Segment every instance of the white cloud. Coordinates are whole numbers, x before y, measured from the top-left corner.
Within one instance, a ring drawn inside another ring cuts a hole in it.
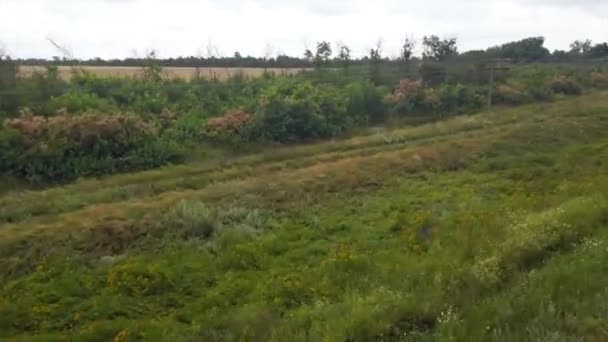
[[[48,57],[59,54],[44,38],[50,37],[66,46],[79,58],[101,57],[116,58],[132,56],[134,49],[141,55],[151,48],[158,49],[162,57],[204,54],[207,43],[210,39],[224,55],[230,55],[237,50],[244,54],[261,55],[269,42],[277,50],[293,55],[300,55],[307,44],[311,47],[317,40],[341,41],[352,46],[355,53],[362,54],[380,37],[384,38],[386,55],[395,55],[402,40],[406,35],[414,35],[419,41],[424,34],[457,35],[462,50],[482,48],[512,40],[541,35],[547,37],[547,47],[565,49],[572,40],[588,38],[598,41],[606,41],[608,36],[608,6],[605,1],[595,0],[582,1],[550,0],[527,1],[521,0],[473,0],[462,2],[447,0],[406,1],[402,0],[332,0],[283,1],[278,0],[0,0],[0,40],[15,57]]]

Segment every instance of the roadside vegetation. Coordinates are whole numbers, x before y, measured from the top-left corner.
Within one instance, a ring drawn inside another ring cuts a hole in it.
[[[608,67],[601,59],[584,64],[518,63],[513,55],[509,70],[495,71],[492,84],[484,66],[476,76],[464,75],[441,60],[458,54],[452,41],[429,37],[427,54],[411,76],[384,76],[383,63],[326,68],[327,44],[308,54],[318,69],[289,77],[235,78],[223,83],[200,78],[189,82],[162,78],[162,68],[150,58],[145,78],[102,78],[77,71],[69,83],[58,78],[50,66],[47,73],[25,79],[11,77],[15,64],[3,59],[0,104],[4,121],[0,134],[0,163],[7,188],[0,191],[0,339],[23,341],[133,341],[142,340],[191,341],[448,341],[607,340],[607,273],[608,213]],[[521,51],[506,43],[504,51]],[[369,57],[379,57],[380,47]]]
[[[168,164],[183,163],[191,156],[249,150],[275,144],[292,144],[346,136],[373,126],[392,124],[417,124],[457,115],[475,113],[491,104],[503,106],[552,101],[563,96],[577,96],[595,89],[608,87],[608,65],[601,60],[593,59],[592,47],[579,48],[575,43],[568,57],[576,61],[587,60],[585,64],[532,63],[553,56],[542,45],[543,39],[532,38],[479,52],[458,54],[456,40],[430,36],[422,40],[425,51],[422,59],[412,59],[413,41],[405,41],[401,59],[392,62],[383,58],[381,43],[371,50],[366,64],[351,60],[348,48],[342,45],[337,57],[341,62],[338,68],[333,68],[331,44],[321,41],[314,52],[307,50],[305,55],[315,71],[282,77],[267,73],[263,78],[250,78],[237,73],[224,82],[198,76],[190,81],[165,78],[162,69],[163,62],[152,53],[142,62],[144,66],[141,78],[111,78],[95,76],[75,66],[71,81],[61,80],[56,66],[49,65],[46,72],[23,78],[18,76],[18,65],[4,57],[1,63],[0,118],[4,122],[0,132],[0,171],[35,184],[72,181],[78,178],[149,169]],[[509,57],[510,70],[496,66]]]

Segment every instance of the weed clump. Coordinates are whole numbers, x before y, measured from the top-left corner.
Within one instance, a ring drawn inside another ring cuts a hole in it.
[[[165,273],[150,266],[146,266],[138,263],[124,263],[113,268],[109,273],[107,277],[107,286],[111,289],[117,289],[127,295],[136,297],[141,296],[146,296],[161,295],[173,290],[174,286]]]
[[[162,225],[166,228],[176,232],[186,239],[195,239],[208,240],[223,231],[230,229],[242,233],[249,234],[254,233],[262,229],[266,219],[262,213],[258,210],[235,206],[229,207],[223,210],[214,210],[202,202],[194,201],[182,200],[166,212],[162,221]]]
[[[194,202],[182,200],[168,211],[164,216],[163,223],[165,227],[176,231],[185,238],[203,239],[204,240],[211,238],[219,228],[219,224],[215,219],[210,209],[204,204],[200,202]]]

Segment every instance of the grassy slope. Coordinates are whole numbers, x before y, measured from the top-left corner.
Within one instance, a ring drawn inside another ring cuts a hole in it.
[[[605,265],[608,219],[608,136],[608,93],[598,93],[574,99],[498,111],[353,139],[271,151],[223,163],[194,164],[79,183],[49,190],[3,194],[0,202],[0,337],[21,340],[202,340],[465,340],[608,339],[607,296],[608,273]]]

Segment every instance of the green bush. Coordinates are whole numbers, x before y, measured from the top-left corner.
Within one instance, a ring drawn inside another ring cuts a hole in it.
[[[546,86],[531,86],[527,91],[528,95],[533,99],[537,101],[551,101],[555,98],[555,94],[552,89]]]
[[[167,97],[163,94],[159,92],[146,92],[145,93],[135,97],[132,102],[132,107],[136,112],[144,114],[160,114],[163,110],[167,108],[169,104]]]
[[[5,128],[0,128],[0,172],[11,172],[16,169],[19,164],[16,161],[23,155],[24,149],[19,140],[19,133],[17,130]]]
[[[528,94],[521,90],[509,85],[498,85],[493,93],[492,101],[497,104],[514,105],[524,104],[530,102],[530,98]]]
[[[60,79],[57,67],[48,67],[46,73],[36,73],[29,78],[20,79],[18,84],[14,88],[13,100],[20,106],[30,108],[40,115],[45,116],[51,115],[55,112],[48,107],[48,101],[53,98],[60,96],[69,89],[69,83]],[[18,114],[16,113],[8,113],[11,114]]]
[[[334,87],[314,85],[307,82],[300,83],[290,82],[282,82],[266,90],[261,99],[259,115],[260,124],[263,134],[270,140],[281,142],[293,142],[301,140],[307,140],[338,135],[354,125],[354,119],[346,114],[346,99],[338,93]]]
[[[386,97],[387,103],[393,107],[392,109],[394,113],[401,116],[404,115],[414,115],[431,113],[439,109],[441,105],[441,100],[434,89],[425,87],[421,80],[413,80],[405,79],[400,81],[399,85],[395,89],[393,93]]]
[[[256,124],[253,116],[244,110],[240,109],[234,111],[230,111],[219,117],[212,118],[207,121],[204,128],[204,132],[205,138],[214,142],[231,146],[239,146],[255,140],[257,135],[256,128]]]
[[[158,128],[154,125],[137,116],[124,114],[85,114],[77,116],[59,115],[48,118],[25,113],[21,117],[5,121],[4,132],[0,137],[0,144],[10,146],[7,150],[2,152],[2,160],[11,167],[7,170],[16,175],[36,182],[53,181],[64,181],[88,175],[98,175],[156,167],[166,163],[179,161],[184,157],[178,145],[170,141],[157,138]]]
[[[472,112],[480,109],[484,105],[485,101],[484,95],[480,89],[469,86],[465,86],[461,84],[451,85],[453,84],[446,84],[438,88],[438,94],[440,101],[440,111],[447,113],[459,114]]]
[[[121,161],[121,165],[112,172],[122,172],[151,169],[169,164],[174,164],[181,163],[185,160],[188,150],[181,142],[162,136],[158,139],[153,139],[144,141],[138,146],[127,153]],[[95,174],[108,174],[102,170],[101,170]]]
[[[207,120],[204,114],[199,112],[194,111],[178,116],[163,132],[163,136],[167,139],[175,141],[187,146],[199,142],[204,137],[203,128]]]
[[[347,85],[344,90],[348,99],[347,108],[347,115],[351,116],[356,124],[376,124],[384,122],[388,116],[388,109],[380,90],[372,84],[368,82],[355,82]]]
[[[592,86],[599,88],[608,88],[608,72],[593,72],[590,77]]]
[[[567,95],[578,95],[582,94],[582,89],[581,85],[576,82],[575,80],[570,77],[564,76],[556,76],[549,82],[549,86],[555,93]]]
[[[357,126],[374,125],[385,122],[390,113],[412,122],[452,114],[469,113],[482,108],[487,96],[487,88],[481,86],[489,76],[479,56],[471,55],[469,59],[461,61],[412,60],[407,66],[406,76],[402,66],[377,60],[375,82],[391,84],[400,78],[420,74],[421,80],[402,80],[390,95],[390,90],[376,87],[369,77],[368,63],[354,64],[347,70],[327,70],[282,77],[245,78],[238,74],[227,83],[199,78],[188,81],[176,79],[162,79],[158,64],[148,69],[153,72],[148,78],[100,77],[76,69],[69,83],[60,77],[56,66],[29,77],[17,77],[15,64],[5,59],[0,62],[0,87],[7,91],[0,95],[0,121],[16,117],[21,109],[29,108],[42,120],[32,127],[44,133],[34,146],[23,143],[34,133],[6,127],[0,134],[2,170],[34,180],[67,180],[83,176],[149,168],[183,160],[186,150],[204,143],[239,149],[260,142],[299,142],[337,136]],[[531,64],[512,66],[509,70],[495,73],[495,82],[499,85],[494,94],[494,103],[510,105],[552,100],[555,94],[578,95],[586,87],[603,87],[607,84],[603,66],[597,65],[590,68],[573,65]],[[114,131],[107,134],[90,134],[81,130],[107,129],[108,122],[99,117],[93,120],[87,112],[104,113],[127,112],[155,131],[142,137],[138,133]],[[53,139],[49,139],[47,124],[60,121],[75,131],[55,134]],[[233,114],[237,107],[247,113],[247,119],[235,126],[223,125],[241,122]],[[128,134],[142,139],[126,142],[120,134]],[[67,114],[88,118],[74,126],[79,119],[66,119]],[[82,133],[89,140],[85,143],[77,136]],[[62,140],[57,137],[65,133],[69,138]]]
[[[89,111],[111,112],[117,109],[115,105],[108,100],[99,97],[99,96],[89,93],[73,91],[70,91],[57,97],[51,98],[48,103],[48,108],[49,112],[56,112],[63,109],[70,113],[79,113]]]
[[[18,97],[5,90],[13,90],[16,88],[18,79],[17,77],[18,73],[18,66],[11,59],[0,57],[0,88],[3,92],[0,92],[0,120],[4,117],[8,116],[9,113],[13,112],[17,112],[19,105]]]
[[[447,80],[447,74],[446,67],[442,64],[426,60],[421,66],[419,70],[420,76],[424,84],[428,86],[433,86],[441,84]]]

